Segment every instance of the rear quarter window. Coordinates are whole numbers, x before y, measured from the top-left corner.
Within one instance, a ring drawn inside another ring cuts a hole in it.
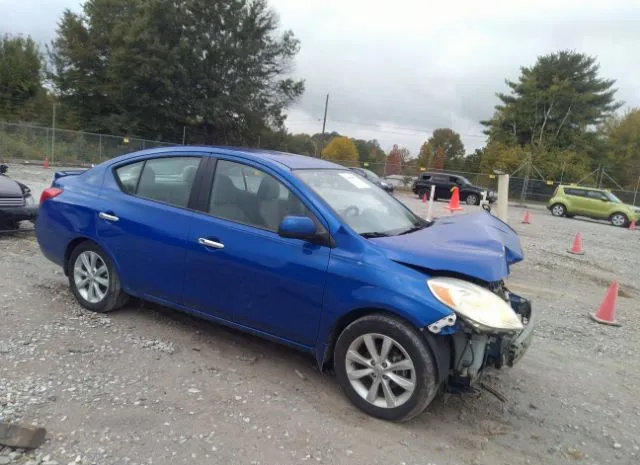
[[[135,194],[136,189],[138,182],[144,164],[144,160],[140,162],[134,163],[122,166],[115,170],[115,175],[123,191],[129,194]]]

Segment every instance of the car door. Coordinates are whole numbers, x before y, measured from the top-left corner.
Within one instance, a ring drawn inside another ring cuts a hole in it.
[[[586,203],[588,213],[590,217],[601,219],[607,219],[609,216],[608,209],[609,211],[609,205],[607,197],[603,193],[599,191],[586,191],[587,197]]]
[[[575,188],[568,188],[564,190],[570,201],[569,209],[569,213],[578,215],[589,216],[589,200],[587,196],[587,191],[583,189]]]
[[[436,187],[436,196],[439,198],[448,199],[450,196],[450,188],[449,177],[445,175],[435,174],[431,176],[431,181]]]
[[[180,304],[182,300],[182,286],[185,262],[185,248],[190,220],[193,214],[189,207],[192,189],[203,162],[202,155],[176,153],[131,161],[114,165],[111,174],[106,177],[99,199],[100,203],[97,222],[97,235],[100,242],[109,252],[118,266],[124,289],[138,296],[150,298],[163,302]]]
[[[230,159],[219,159],[212,174],[213,184],[209,197],[201,212],[194,216],[188,235],[187,248],[187,263],[184,290],[185,305],[195,310],[242,325],[303,346],[311,346],[315,343],[321,311],[325,280],[330,254],[330,248],[301,240],[280,237],[276,232],[281,221],[286,215],[300,215],[312,217],[320,229],[325,227],[285,182],[262,166]]]

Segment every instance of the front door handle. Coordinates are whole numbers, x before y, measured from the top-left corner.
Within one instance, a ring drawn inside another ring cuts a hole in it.
[[[104,212],[100,212],[98,216],[100,216],[98,217],[107,221],[114,222],[120,221],[119,220],[119,218],[117,216],[109,214]]]
[[[209,247],[217,249],[223,249],[225,244],[204,238],[198,238],[198,243],[207,247]]]

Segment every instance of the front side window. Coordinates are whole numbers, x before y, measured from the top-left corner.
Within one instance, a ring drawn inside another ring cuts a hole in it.
[[[294,170],[295,175],[319,195],[336,213],[342,220],[358,233],[366,237],[384,236],[400,234],[426,226],[425,222],[419,218],[394,198],[390,196],[369,181],[347,170],[320,169],[318,170]]]
[[[292,192],[274,177],[262,171],[250,166],[225,160],[218,160],[216,168],[212,192],[209,204],[209,213],[214,216],[236,222],[276,232],[285,215],[313,217],[311,213]]]
[[[133,163],[119,167],[115,170],[115,174],[124,192],[130,194],[184,208],[188,206],[189,198],[197,170],[201,160],[201,157],[164,157]]]

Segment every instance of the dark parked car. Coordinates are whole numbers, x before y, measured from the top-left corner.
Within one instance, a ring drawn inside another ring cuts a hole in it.
[[[143,151],[110,159],[84,172],[57,172],[51,187],[43,190],[35,233],[42,252],[68,275],[71,291],[82,306],[99,313],[123,307],[129,295],[145,299],[289,345],[313,355],[320,369],[332,366],[347,397],[365,413],[387,420],[405,420],[421,413],[444,387],[464,388],[479,380],[485,367],[513,366],[530,345],[536,315],[529,301],[509,291],[504,282],[514,264],[524,259],[519,239],[514,230],[494,216],[479,212],[427,223],[399,201],[349,169],[321,159],[267,151],[210,147],[171,147]]]
[[[38,207],[35,200],[32,196],[30,188],[6,175],[8,169],[7,165],[1,164],[0,167],[0,229],[15,229],[20,221],[29,220],[33,221],[37,217]]]
[[[495,202],[497,198],[496,192],[492,190],[474,185],[466,178],[459,175],[440,172],[427,172],[421,174],[417,180],[413,182],[412,191],[421,198],[425,193],[428,197],[432,185],[435,185],[435,200],[440,199],[449,199],[453,186],[458,186],[460,194],[460,200],[470,205],[479,205],[482,198],[482,193],[487,190],[487,201],[491,203]]]
[[[373,172],[367,169],[361,168],[350,168],[350,169],[386,191],[393,194],[394,188],[393,184],[383,180],[377,175]]]

